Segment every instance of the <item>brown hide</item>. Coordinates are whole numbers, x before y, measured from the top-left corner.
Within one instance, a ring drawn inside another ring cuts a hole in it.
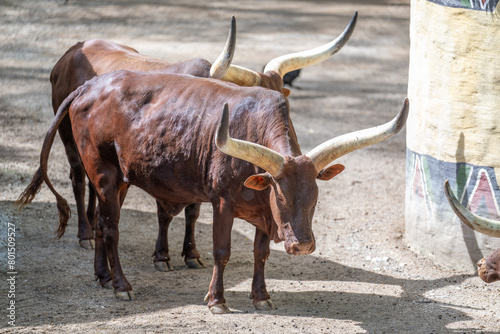
[[[184,62],[173,64],[141,55],[134,48],[103,40],[90,40],[83,42],[79,42],[68,50],[55,65],[51,73],[50,79],[52,84],[52,104],[55,113],[64,99],[78,87],[95,76],[119,70],[152,71],[161,71],[165,73],[180,73],[203,77],[209,77],[211,64],[205,60],[197,58]],[[78,236],[83,247],[88,245],[83,241],[94,238],[90,222],[94,219],[95,197],[89,184],[89,204],[86,214],[84,210],[85,174],[82,168],[73,140],[71,125],[67,116],[59,126],[59,133],[64,144],[71,169],[70,177],[72,182],[76,202],[78,217]],[[194,237],[194,226],[200,210],[200,204],[194,204],[186,207],[186,233],[182,253],[189,267],[199,268],[204,265],[196,248]],[[159,262],[165,262],[170,269],[169,261],[167,233],[168,227],[172,217],[164,213],[162,207],[158,204],[159,232],[154,254],[154,261],[157,269],[164,270],[165,266]],[[59,232],[64,234],[64,228]]]
[[[477,263],[478,267],[478,272],[481,279],[487,283],[492,283],[500,280],[500,248],[490,255],[482,259]]]
[[[262,87],[269,88],[269,89],[281,92],[286,96],[290,95],[290,90],[283,88],[284,83],[282,79],[278,73],[274,72],[268,72],[263,74],[259,72],[260,80],[261,80],[260,85]]]
[[[254,245],[254,272],[251,296],[257,309],[270,309],[272,305],[265,286],[264,265],[270,251],[270,240],[285,241],[285,248],[289,254],[309,254],[315,250],[315,242],[311,226],[318,195],[316,178],[329,179],[342,171],[343,165],[328,165],[339,156],[384,140],[401,130],[408,115],[409,103],[406,99],[401,112],[391,121],[381,125],[343,135],[324,142],[305,155],[301,153],[289,114],[288,102],[283,93],[261,87],[243,87],[217,80],[184,75],[155,72],[116,71],[93,78],[69,95],[60,106],[43,143],[40,160],[40,167],[23,197],[30,196],[43,179],[56,197],[60,218],[60,226],[64,226],[68,218],[69,206],[52,186],[47,175],[47,162],[56,131],[63,119],[69,114],[77,149],[88,176],[96,190],[100,207],[99,220],[96,232],[96,274],[102,284],[111,279],[117,298],[133,299],[132,287],[125,277],[119,261],[118,250],[120,208],[128,187],[133,184],[143,189],[156,199],[166,214],[175,215],[190,203],[211,202],[213,210],[213,245],[214,267],[208,295],[210,308],[213,313],[224,313],[228,311],[223,294],[223,271],[230,257],[232,224],[235,217],[244,219],[256,226]],[[105,252],[112,272],[98,255]]]
[[[79,88],[63,103],[56,116],[54,126],[68,108],[78,149],[89,178],[96,188],[101,210],[96,245],[98,249],[104,241],[111,268],[114,289],[119,297],[131,298],[131,286],[125,278],[116,253],[117,248],[120,190],[131,185],[136,185],[155,197],[169,215],[176,215],[186,204],[198,202],[211,202],[214,209],[214,273],[210,287],[210,307],[224,304],[222,272],[229,258],[232,222],[235,217],[245,219],[257,227],[254,253],[256,260],[252,296],[255,304],[269,299],[264,280],[264,263],[268,256],[270,239],[277,241],[284,239],[287,252],[294,254],[306,254],[314,251],[314,237],[310,228],[318,193],[316,182],[317,172],[309,157],[302,156],[288,112],[288,102],[282,93],[259,87],[243,87],[215,80],[168,74],[119,71],[94,78]],[[264,172],[253,164],[222,154],[215,146],[214,137],[225,102],[231,107],[231,136],[266,146],[287,157],[282,174],[271,178],[270,186],[260,191],[245,187],[244,183],[250,176]],[[105,267],[95,271],[101,280],[111,277]],[[50,145],[44,144],[43,155],[47,156]]]
[[[235,137],[267,146],[287,156],[301,155],[288,115],[288,103],[282,94],[267,89],[243,87],[208,79],[193,78],[185,76],[121,71],[90,80],[80,91],[70,108],[75,140],[85,165],[87,150],[93,150],[104,164],[119,164],[120,181],[139,186],[159,200],[174,203],[206,202],[229,193],[235,207],[245,213],[247,204],[251,204],[254,211],[257,205],[264,208],[269,205],[244,201],[239,193],[246,178],[259,171],[252,164],[228,157],[216,150],[213,139],[223,107],[226,101],[232,110],[231,120],[235,125],[231,133]],[[253,216],[260,216],[262,210],[258,210]]]
[[[62,102],[72,91],[94,76],[119,70],[144,71],[160,71],[164,73],[175,73],[188,74],[200,77],[210,77],[210,63],[206,60],[197,58],[184,62],[173,64],[141,55],[134,48],[103,40],[90,40],[84,42],[80,42],[70,48],[56,64],[52,70],[50,78],[52,85],[52,104],[55,113]],[[70,176],[76,201],[78,220],[78,235],[81,245],[87,247],[85,240],[90,240],[94,238],[91,226],[94,216],[95,198],[93,194],[93,188],[89,186],[89,204],[86,214],[84,209],[85,181],[85,173],[81,166],[77,151],[74,146],[71,125],[66,117],[59,126],[59,133],[64,145],[71,168]],[[185,240],[182,254],[186,257],[189,266],[197,267],[193,259],[201,260],[195,245],[194,237],[190,237],[189,240]],[[278,74],[274,73],[261,74],[261,86],[278,91],[282,91],[283,82]],[[169,261],[167,238],[159,235],[154,261]],[[199,205],[194,205],[186,208],[186,215],[187,233],[193,234],[195,221],[199,213]],[[168,223],[160,223],[160,233],[166,233],[162,230],[168,229]],[[64,232],[64,227],[58,231],[61,236]],[[159,217],[165,217],[165,213],[159,212]],[[171,219],[167,214],[166,219]],[[161,212],[161,206],[157,205]]]
[[[80,42],[70,48],[56,64],[52,70],[50,79],[52,84],[53,103],[54,113],[62,102],[69,94],[86,81],[97,75],[108,73],[119,70],[142,71],[154,71],[159,70],[169,73],[176,73],[189,74],[202,77],[209,77],[209,73],[211,64],[205,60],[197,58],[181,63],[172,64],[140,54],[133,48],[104,40],[88,40],[90,41]]]

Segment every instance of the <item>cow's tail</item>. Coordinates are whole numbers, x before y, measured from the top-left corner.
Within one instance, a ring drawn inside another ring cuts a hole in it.
[[[69,113],[69,107],[75,98],[79,90],[77,89],[65,99],[58,109],[44,140],[40,156],[40,166],[35,173],[31,182],[23,192],[15,203],[19,207],[19,211],[26,205],[32,202],[36,195],[39,191],[43,182],[45,182],[56,198],[59,215],[59,226],[56,232],[57,237],[60,238],[64,233],[71,214],[70,208],[67,202],[53,187],[47,175],[47,163],[50,152],[58,127],[63,119]]]

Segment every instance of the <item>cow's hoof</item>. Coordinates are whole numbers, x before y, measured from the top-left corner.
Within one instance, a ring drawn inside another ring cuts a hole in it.
[[[133,291],[115,291],[115,297],[121,300],[128,301],[134,300],[135,298]]]
[[[186,259],[185,262],[188,268],[195,269],[201,269],[206,267],[204,261],[200,258],[196,259]]]
[[[217,304],[210,307],[209,308],[212,314],[223,314],[230,313],[230,311],[228,307],[225,303],[221,304]]]
[[[170,261],[157,261],[153,263],[155,264],[154,265],[156,270],[165,272],[167,271],[171,271],[173,270],[171,265]]]
[[[258,310],[268,311],[273,309],[275,307],[270,299],[268,300],[266,300],[254,302],[254,307]]]
[[[107,278],[100,279],[96,274],[94,277],[95,281],[98,281],[101,286],[102,287],[106,289],[111,289],[112,287],[112,279],[110,277],[106,279]]]
[[[85,240],[80,240],[79,243],[80,247],[85,248],[83,249],[90,250],[95,249],[95,240],[93,239],[89,239]]]
[[[106,289],[111,289],[113,288],[111,279],[110,281],[108,281],[103,284],[101,284],[102,287]]]

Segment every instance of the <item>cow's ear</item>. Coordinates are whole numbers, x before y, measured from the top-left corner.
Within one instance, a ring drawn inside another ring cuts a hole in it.
[[[258,174],[248,177],[244,184],[248,188],[260,191],[263,190],[268,187],[271,183],[271,177],[269,174],[265,173],[263,174]]]
[[[324,169],[319,173],[317,177],[318,179],[326,181],[331,179],[342,172],[345,168],[342,164],[336,164]]]
[[[290,90],[286,88],[282,88],[282,91],[285,96],[286,97],[288,97],[289,96],[291,91]]]

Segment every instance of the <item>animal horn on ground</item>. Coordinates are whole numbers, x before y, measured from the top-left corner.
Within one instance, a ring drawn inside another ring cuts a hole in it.
[[[271,71],[278,73],[282,77],[289,72],[322,62],[329,58],[340,50],[347,42],[350,38],[353,32],[357,22],[358,12],[356,11],[351,19],[349,24],[344,30],[341,35],[329,43],[313,49],[286,55],[281,56],[270,61],[266,66],[264,70],[264,73]]]
[[[210,77],[217,79],[221,79],[226,73],[230,67],[235,50],[236,42],[236,23],[235,18],[233,15],[231,19],[231,24],[228,38],[225,46],[223,50],[219,56],[214,62],[210,70]]]
[[[317,171],[319,172],[325,167],[338,158],[344,155],[359,149],[378,143],[391,137],[400,131],[405,125],[409,110],[409,101],[406,97],[403,107],[397,116],[391,121],[381,125],[374,127],[342,135],[331,139],[319,145],[306,154],[314,163]]]
[[[280,154],[264,146],[250,142],[231,138],[229,134],[229,111],[227,103],[224,106],[221,120],[215,136],[215,143],[219,150],[226,154],[246,161],[252,163],[270,173],[271,175],[276,176],[280,174],[284,163],[284,157]]]
[[[500,221],[491,220],[478,216],[471,212],[462,205],[455,196],[452,191],[447,179],[444,184],[444,191],[449,203],[451,207],[455,213],[462,221],[464,223],[472,229],[481,233],[491,236],[496,237],[500,237]]]

